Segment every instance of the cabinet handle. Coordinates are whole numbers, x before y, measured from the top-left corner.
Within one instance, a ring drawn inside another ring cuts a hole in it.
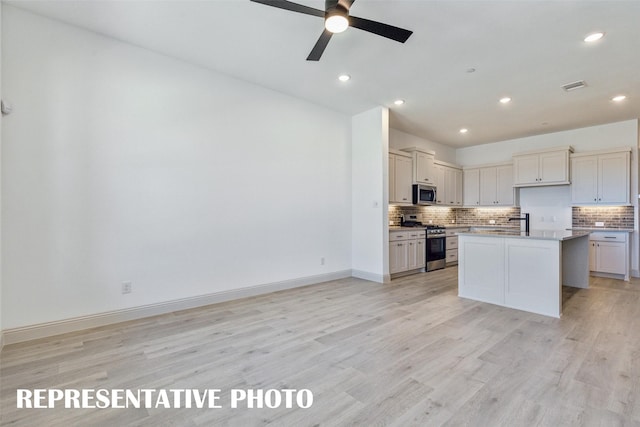
[[[596,197],[595,199],[594,197],[594,201],[597,201]]]
[[[616,237],[614,236],[604,236],[604,238],[609,239],[616,239]]]
[[[601,201],[601,198],[598,198],[598,201]]]
[[[401,199],[404,201],[405,201],[408,199],[406,198]]]

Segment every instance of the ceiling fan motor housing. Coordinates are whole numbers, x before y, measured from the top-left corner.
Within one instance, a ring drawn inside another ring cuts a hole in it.
[[[325,0],[325,19],[331,16],[337,15],[342,16],[348,19],[349,13],[349,9],[351,2],[344,0]]]

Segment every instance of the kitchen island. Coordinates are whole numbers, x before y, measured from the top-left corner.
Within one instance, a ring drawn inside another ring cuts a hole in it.
[[[458,296],[554,317],[560,317],[562,313],[562,285],[587,289],[589,282],[589,231],[533,231],[529,233],[499,230],[459,232],[459,259]]]

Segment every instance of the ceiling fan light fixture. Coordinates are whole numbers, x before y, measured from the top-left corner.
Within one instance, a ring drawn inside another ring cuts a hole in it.
[[[325,20],[325,27],[329,32],[334,33],[339,33],[343,32],[347,29],[349,25],[349,21],[347,17],[347,13],[343,11],[338,8],[336,8],[331,11],[327,12]]]

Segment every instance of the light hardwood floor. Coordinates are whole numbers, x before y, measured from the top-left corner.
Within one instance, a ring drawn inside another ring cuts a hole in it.
[[[346,425],[441,426],[640,426],[640,283],[591,278],[591,289],[564,289],[564,317],[556,319],[458,298],[456,268],[399,278],[386,286],[356,279],[346,279],[20,344],[5,347],[0,356],[0,424],[27,426],[153,426],[268,425],[283,426]],[[175,388],[222,389],[222,409],[16,409],[16,388],[169,389]],[[230,409],[226,392],[235,388],[306,388],[314,392],[314,405],[308,409]]]

